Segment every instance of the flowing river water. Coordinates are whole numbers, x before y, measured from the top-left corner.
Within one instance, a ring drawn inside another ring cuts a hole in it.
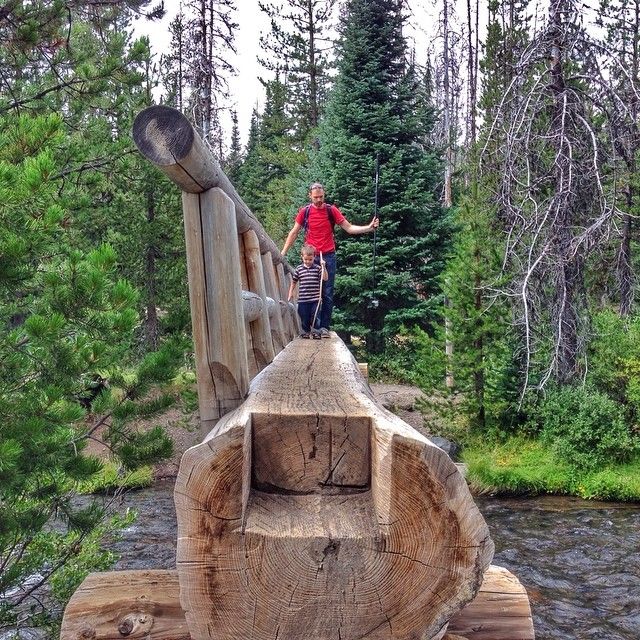
[[[487,522],[496,546],[493,563],[507,568],[519,578],[529,593],[537,640],[640,640],[640,506],[611,503],[593,503],[576,499],[551,497],[519,499],[503,499],[480,497],[476,501]],[[138,511],[138,519],[112,547],[121,556],[114,569],[175,568],[176,521],[171,481],[164,481],[148,489],[128,493],[124,504]]]

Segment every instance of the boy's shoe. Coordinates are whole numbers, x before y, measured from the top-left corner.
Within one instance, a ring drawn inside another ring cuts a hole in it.
[[[321,334],[319,331],[313,330],[311,333],[311,337],[314,339],[321,339]]]
[[[310,338],[310,334],[307,332],[302,332],[299,337],[303,339],[308,339]]]
[[[327,329],[323,327],[319,330],[320,337],[325,338],[329,338],[331,337],[328,329]]]

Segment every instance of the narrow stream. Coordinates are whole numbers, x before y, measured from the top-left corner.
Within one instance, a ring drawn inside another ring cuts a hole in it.
[[[504,566],[517,575],[528,591],[532,607],[537,640],[640,640],[640,507],[613,503],[593,503],[570,498],[542,498],[514,499],[480,498],[476,501],[486,519],[496,546],[495,564]],[[124,532],[123,538],[111,547],[122,556],[113,569],[174,568],[176,532],[172,482],[165,482],[148,489],[129,493],[124,504],[138,510],[138,521]]]

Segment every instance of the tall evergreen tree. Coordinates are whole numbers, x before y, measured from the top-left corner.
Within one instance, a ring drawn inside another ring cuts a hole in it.
[[[443,287],[448,303],[444,312],[448,322],[449,338],[453,346],[449,360],[451,378],[457,392],[462,392],[465,400],[458,408],[466,413],[475,427],[482,429],[488,426],[503,426],[517,418],[518,389],[520,380],[515,363],[518,339],[510,325],[509,303],[496,295],[501,279],[501,248],[486,239],[500,236],[501,228],[496,212],[496,166],[492,165],[489,151],[498,141],[494,138],[489,139],[489,131],[495,136],[501,127],[500,118],[508,119],[509,115],[498,107],[513,78],[513,56],[522,50],[526,41],[525,20],[519,21],[519,9],[513,0],[504,3],[491,2],[489,6],[485,55],[482,61],[483,77],[480,105],[484,109],[485,119],[478,142],[473,134],[467,142],[464,184],[454,205],[454,213],[457,229],[452,252],[443,277]],[[480,165],[480,149],[485,151]],[[476,127],[470,126],[468,132],[473,133]],[[506,48],[505,40],[512,44]]]
[[[188,37],[185,48],[186,57],[185,78],[191,89],[188,104],[183,105],[192,112],[196,128],[204,140],[208,142],[218,159],[222,161],[224,155],[221,122],[221,110],[224,106],[224,100],[228,95],[227,78],[235,70],[228,57],[228,51],[235,52],[235,32],[238,26],[234,19],[236,9],[235,0],[185,0],[184,4],[188,17],[186,23]]]
[[[345,5],[341,20],[341,37],[338,49],[338,74],[320,133],[320,148],[315,159],[314,178],[326,184],[328,194],[351,221],[369,220],[373,214],[375,157],[379,154],[381,168],[379,195],[381,225],[378,232],[375,282],[372,267],[372,238],[351,238],[339,243],[338,275],[336,281],[336,324],[346,337],[352,334],[365,337],[369,350],[380,353],[385,348],[385,340],[396,336],[402,324],[428,326],[434,315],[438,290],[436,278],[443,268],[451,226],[436,197],[442,177],[441,164],[435,152],[424,145],[433,122],[419,100],[419,80],[415,70],[407,61],[407,49],[402,30],[405,19],[402,0],[351,0]]]
[[[293,198],[295,182],[299,168],[303,162],[304,154],[295,148],[292,133],[292,120],[286,111],[286,87],[277,76],[274,80],[264,82],[266,96],[265,107],[262,114],[253,112],[246,157],[239,171],[240,192],[248,206],[256,213],[272,238],[279,244],[283,242],[291,222],[291,211],[294,206]]]
[[[64,603],[89,570],[106,567],[110,558],[99,550],[102,537],[113,527],[105,522],[105,511],[97,500],[81,507],[72,500],[81,483],[93,481],[103,464],[84,450],[88,441],[100,431],[123,472],[171,453],[171,443],[161,430],[135,431],[126,423],[136,415],[154,416],[166,403],[136,403],[152,382],[169,381],[181,359],[182,349],[171,348],[151,355],[137,367],[130,355],[137,320],[135,288],[117,276],[115,254],[109,245],[98,246],[86,253],[71,246],[68,214],[60,204],[55,149],[66,142],[63,124],[58,116],[9,116],[0,120],[0,223],[0,359],[3,364],[0,391],[0,593],[14,592],[15,597],[0,603],[0,632],[30,622],[30,616],[48,617],[52,610],[38,605],[43,585],[49,583],[54,597]],[[15,614],[30,612],[19,621]],[[50,526],[55,517],[59,527]]]
[[[288,91],[287,112],[292,118],[294,138],[298,146],[303,145],[311,132],[319,123],[324,107],[330,82],[329,74],[333,51],[333,44],[326,35],[332,26],[332,21],[336,0],[286,0],[282,2],[259,2],[260,9],[269,17],[271,25],[269,34],[261,36],[261,47],[270,55],[260,59],[266,69],[277,72],[281,76]]]
[[[634,305],[636,272],[633,253],[637,240],[637,217],[640,210],[640,200],[638,174],[638,154],[640,150],[640,134],[639,125],[640,107],[638,99],[638,91],[640,87],[640,1],[625,2],[601,0],[599,26],[605,27],[605,41],[610,54],[606,71],[606,81],[597,89],[610,115],[610,133],[616,154],[608,159],[613,180],[621,219],[616,237],[618,241],[615,251],[615,283],[613,295],[609,296],[618,302],[620,315],[627,316],[631,313]]]
[[[224,169],[226,174],[234,185],[237,184],[238,180],[239,172],[242,161],[242,154],[240,138],[240,134],[237,111],[234,109],[231,113],[232,130],[231,133],[231,141],[229,153],[225,161]]]
[[[252,211],[256,211],[259,206],[259,195],[264,185],[265,181],[263,173],[263,168],[259,150],[260,142],[260,123],[261,117],[257,107],[252,110],[248,138],[243,161],[238,171],[238,179],[237,188],[239,193],[247,205]]]
[[[126,160],[134,157],[129,133],[132,114],[144,100],[147,87],[139,88],[146,69],[150,78],[148,42],[131,43],[127,31],[131,15],[128,3],[36,3],[13,3],[2,9],[0,57],[4,61],[0,96],[0,185],[2,228],[0,240],[0,357],[4,364],[0,384],[0,567],[0,592],[7,592],[37,573],[41,578],[0,609],[0,626],[15,624],[15,605],[21,606],[47,582],[63,602],[90,568],[105,567],[109,559],[98,550],[101,538],[110,527],[104,524],[104,511],[96,504],[81,510],[71,500],[81,481],[92,481],[103,465],[85,453],[84,446],[99,431],[124,471],[170,452],[170,442],[160,430],[136,433],[126,423],[136,415],[152,416],[167,405],[168,395],[150,403],[140,399],[152,383],[169,380],[184,353],[172,343],[137,362],[134,332],[139,328],[137,289],[123,279],[110,239],[126,250],[128,237],[121,224],[137,207]],[[51,518],[58,518],[61,526],[52,531]]]
[[[161,54],[160,61],[160,73],[164,90],[163,103],[182,111],[184,106],[187,62],[186,57],[187,32],[185,16],[181,5],[180,10],[169,25],[170,40],[168,52]]]

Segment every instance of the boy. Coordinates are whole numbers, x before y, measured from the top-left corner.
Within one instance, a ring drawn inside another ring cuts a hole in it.
[[[320,334],[311,326],[320,304],[321,292],[321,280],[327,281],[328,275],[323,259],[320,266],[314,262],[315,248],[308,244],[303,244],[301,251],[302,263],[297,266],[293,274],[288,294],[288,301],[293,298],[295,287],[299,282],[299,287],[297,311],[301,321],[302,329],[300,337],[308,339],[310,335],[314,338],[320,338]]]

